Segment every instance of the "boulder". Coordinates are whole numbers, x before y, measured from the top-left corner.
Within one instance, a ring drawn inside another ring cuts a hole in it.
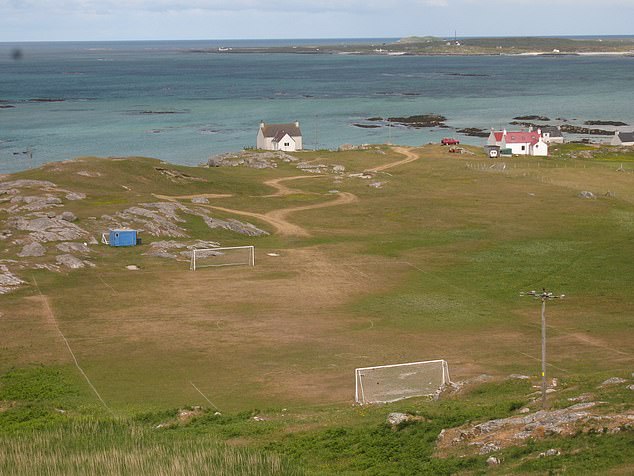
[[[72,212],[68,211],[63,211],[59,216],[59,218],[65,221],[72,222],[76,221],[78,219],[77,218]]]
[[[70,192],[65,195],[65,199],[72,201],[81,200],[86,198],[86,194],[79,192]]]
[[[39,243],[33,242],[24,246],[18,254],[19,257],[38,257],[43,256],[46,252],[46,248]]]
[[[78,258],[72,255],[68,254],[63,254],[65,255],[60,255],[56,257],[56,262],[60,265],[65,266],[71,269],[77,269],[85,267],[85,263]]]
[[[596,198],[595,194],[589,191],[581,191],[578,195],[579,198],[591,199],[595,199]]]
[[[393,426],[399,425],[400,424],[409,420],[410,416],[410,415],[404,413],[394,412],[393,412],[388,415],[387,419],[387,423]]]
[[[501,462],[499,458],[491,456],[492,457],[487,458],[486,463],[487,461],[487,465],[492,466],[499,465]]]
[[[628,380],[618,377],[612,377],[602,382],[601,386],[606,386],[615,385],[628,382],[626,381]]]
[[[205,197],[195,197],[191,199],[191,202],[195,204],[207,204],[209,203],[209,199]]]
[[[67,253],[71,253],[75,252],[80,253],[87,253],[92,252],[86,243],[74,242],[65,242],[57,245],[56,248],[63,252]]]
[[[492,441],[481,446],[479,453],[480,455],[484,455],[492,453],[500,450],[500,446]]]
[[[559,450],[555,449],[550,449],[546,451],[539,454],[539,456],[540,458],[553,456],[558,456],[561,454]]]

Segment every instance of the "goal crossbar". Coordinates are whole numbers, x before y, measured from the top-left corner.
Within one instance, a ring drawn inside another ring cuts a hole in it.
[[[255,266],[255,249],[253,245],[249,245],[245,246],[224,247],[208,248],[203,248],[193,249],[190,261],[190,270],[194,270],[205,267],[238,266],[242,265]],[[226,251],[235,251],[237,250],[246,250],[248,254],[247,259],[237,259],[233,261],[201,263],[200,261],[203,257],[207,258],[212,257],[224,256]]]
[[[427,396],[436,394],[446,385],[451,383],[447,362],[443,359],[405,363],[359,368],[355,369],[355,401],[360,404],[371,403],[386,403],[417,396]]]

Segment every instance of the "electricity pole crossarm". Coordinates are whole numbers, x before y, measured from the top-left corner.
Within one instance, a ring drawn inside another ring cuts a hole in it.
[[[546,388],[547,390],[546,381],[546,324],[545,313],[546,301],[553,299],[560,299],[565,297],[564,293],[560,295],[555,295],[551,292],[547,292],[544,287],[541,292],[532,291],[528,292],[521,292],[519,296],[530,296],[536,299],[540,299],[542,301],[541,312],[541,352],[542,356],[541,361],[541,373],[542,383],[541,387],[542,399],[542,408],[546,409]]]

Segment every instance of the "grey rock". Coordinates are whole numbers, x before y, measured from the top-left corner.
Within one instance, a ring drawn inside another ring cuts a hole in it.
[[[512,374],[508,376],[508,379],[512,379],[523,380],[530,379],[530,377],[525,375],[519,374]]]
[[[619,384],[628,382],[627,381],[627,380],[622,378],[616,377],[612,377],[602,382],[601,386],[606,386]]]
[[[65,211],[61,213],[59,217],[61,219],[69,222],[73,222],[77,220],[77,218],[72,212],[68,211]]]
[[[10,292],[24,283],[25,282],[17,277],[8,269],[6,265],[0,264],[0,294],[5,294]]]
[[[56,248],[63,252],[68,253],[74,253],[72,252],[81,253],[87,253],[91,252],[90,248],[85,243],[73,242],[65,242],[57,245]]]
[[[530,413],[530,409],[526,407],[522,407],[524,408],[519,409],[519,413],[521,414],[525,414]]]
[[[252,224],[239,221],[234,219],[222,220],[207,216],[203,216],[204,221],[210,229],[214,229],[218,228],[227,230],[249,236],[259,236],[268,235],[269,233],[256,227]]]
[[[71,269],[77,269],[85,267],[85,262],[80,259],[72,255],[68,254],[63,254],[65,255],[60,255],[56,257],[56,262],[60,265],[65,266]]]
[[[387,419],[387,423],[393,426],[399,425],[400,424],[409,420],[409,415],[402,413],[397,412],[393,412],[388,415]]]
[[[169,252],[162,249],[152,249],[142,254],[144,255],[156,257],[172,259],[176,259],[178,256],[175,254]]]
[[[501,462],[499,458],[491,456],[492,457],[487,458],[486,463],[487,461],[487,465],[492,466],[499,465]]]
[[[546,451],[539,454],[540,459],[541,458],[545,457],[558,456],[561,454],[559,450],[555,449],[550,449]]]
[[[378,188],[382,188],[382,187],[384,184],[384,182],[373,182],[368,184],[369,187]]]
[[[46,203],[49,204],[62,204],[62,200],[56,197],[48,196],[45,199]]]
[[[76,225],[58,218],[49,218],[45,216],[33,219],[29,219],[24,217],[14,217],[7,220],[7,225],[21,231],[28,231],[33,239],[40,242],[59,241],[72,241],[80,239],[87,236],[87,232]]]
[[[586,393],[587,394],[583,394],[576,397],[571,397],[567,399],[568,401],[575,402],[585,402],[593,399],[594,398],[592,394]]]
[[[40,244],[41,243],[33,242],[25,245],[22,249],[17,255],[20,257],[38,257],[43,256],[46,252],[45,247]]]
[[[191,202],[195,204],[207,204],[209,203],[209,199],[205,197],[195,197],[191,199]]]
[[[630,390],[634,391],[634,385],[630,385],[626,387],[629,391]]]
[[[94,178],[92,177],[98,177],[102,175],[101,173],[94,171],[85,171],[81,170],[83,171],[79,171],[75,174],[82,176]]]
[[[86,198],[86,194],[79,192],[70,192],[65,195],[66,200],[73,201],[82,200]]]
[[[57,187],[55,184],[49,181],[45,181],[24,179],[12,181],[6,182],[0,182],[0,190],[16,189],[25,188],[32,188],[49,189]]]
[[[344,173],[346,169],[345,168],[343,165],[334,165],[332,170],[333,170],[334,174],[335,173],[341,174],[339,173]]]
[[[578,194],[579,199],[580,198],[590,199],[594,199],[596,198],[595,194],[589,191],[583,191]]]
[[[500,450],[500,446],[497,444],[493,442],[488,442],[490,443],[486,443],[480,448],[479,453],[480,455],[484,455],[489,454],[493,452],[498,451]]]

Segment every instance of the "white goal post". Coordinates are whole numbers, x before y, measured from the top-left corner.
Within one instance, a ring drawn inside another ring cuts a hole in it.
[[[255,250],[253,245],[247,246],[225,247],[198,249],[193,249],[190,261],[190,270],[194,270],[207,267],[236,266],[244,265],[251,266],[255,266]]]
[[[411,397],[437,395],[444,386],[451,383],[447,362],[443,360],[428,361],[360,368],[355,369],[355,401],[360,404],[377,403],[387,403]]]

